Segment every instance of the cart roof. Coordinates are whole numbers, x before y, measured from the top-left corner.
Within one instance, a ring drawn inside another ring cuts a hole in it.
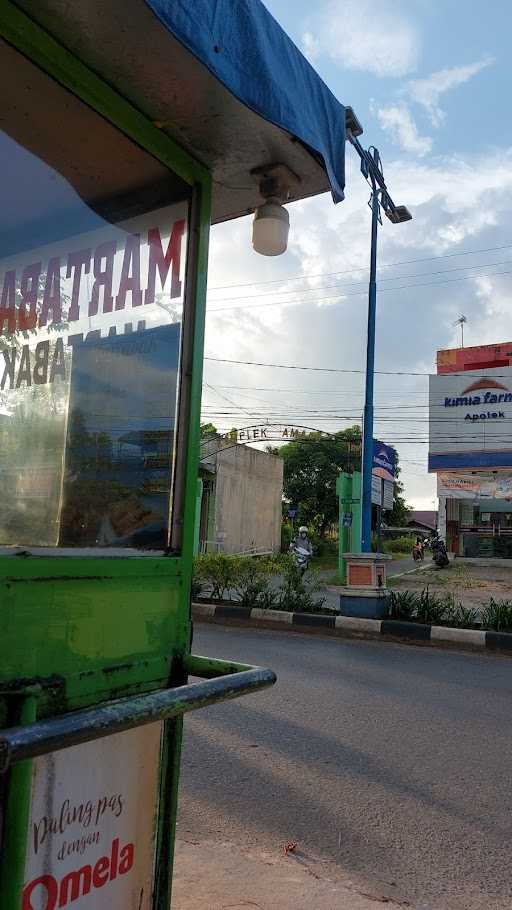
[[[344,198],[345,109],[259,0],[108,0],[82,0],[72,5],[68,0],[19,0],[26,12],[141,110],[213,172],[213,221],[223,221],[252,211],[261,201],[257,182],[250,171],[273,164],[284,164],[301,179],[292,190],[291,200],[303,198],[331,189],[335,202]]]

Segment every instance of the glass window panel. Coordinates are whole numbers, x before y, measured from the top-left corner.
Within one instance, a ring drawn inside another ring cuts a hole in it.
[[[114,547],[161,550],[168,545],[179,377],[179,359],[185,278],[189,190],[175,175],[6,45],[0,45],[0,70],[15,63],[18,80],[9,80],[0,143],[3,204],[0,218],[0,547]]]

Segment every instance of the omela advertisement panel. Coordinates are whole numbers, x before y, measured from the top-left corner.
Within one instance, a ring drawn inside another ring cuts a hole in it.
[[[167,547],[178,390],[178,371],[185,271],[188,204],[186,200],[139,216],[115,226],[104,223],[99,229],[9,256],[0,263],[0,497],[0,546],[133,547],[159,549]]]

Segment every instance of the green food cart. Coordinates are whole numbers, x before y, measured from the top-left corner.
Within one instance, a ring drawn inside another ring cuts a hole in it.
[[[78,4],[62,0],[1,0],[0,11],[1,132],[0,319],[0,750],[1,824],[0,907],[4,910],[54,910],[61,907],[160,910],[169,908],[183,714],[273,684],[273,671],[193,655],[190,600],[196,497],[209,225],[255,211],[253,247],[269,256],[285,249],[289,215],[281,204],[331,189],[335,200],[343,199],[345,111],[258,0],[83,0]]]

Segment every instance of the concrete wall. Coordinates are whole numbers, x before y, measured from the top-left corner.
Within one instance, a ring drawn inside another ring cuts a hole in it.
[[[276,551],[280,549],[283,481],[283,460],[277,456],[238,444],[219,450],[216,454],[215,512],[215,534],[217,539],[223,535],[222,552],[235,553],[249,547],[261,547]]]

